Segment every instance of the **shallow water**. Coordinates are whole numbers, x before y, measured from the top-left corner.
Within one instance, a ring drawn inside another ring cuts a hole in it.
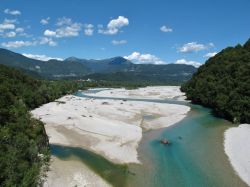
[[[121,186],[119,187],[127,186],[127,176],[129,175],[128,166],[124,165],[118,165],[113,163],[109,161],[103,157],[87,150],[85,150],[81,148],[56,145],[50,145],[51,150],[52,154],[60,159],[65,160],[78,160],[84,162],[86,166],[87,166],[104,179],[109,183],[113,185],[114,186]]]
[[[129,186],[159,186],[181,187],[185,186],[196,187],[240,187],[246,186],[234,172],[224,152],[223,143],[223,134],[226,129],[233,125],[232,124],[224,120],[214,117],[210,114],[210,110],[204,108],[200,106],[190,104],[191,110],[186,118],[174,126],[161,130],[145,133],[138,151],[143,164],[142,166],[134,165],[130,165],[130,170],[136,173],[137,176],[129,177]],[[158,142],[162,138],[168,138],[173,143],[169,146],[163,145]]]
[[[70,155],[81,160],[98,174],[114,186],[128,186],[159,187],[163,186],[170,187],[242,187],[246,186],[234,172],[224,152],[223,143],[223,134],[225,130],[234,125],[227,121],[214,117],[209,109],[197,105],[193,105],[187,102],[171,100],[146,100],[140,99],[144,101],[167,103],[184,104],[190,106],[191,110],[186,117],[179,123],[167,128],[148,132],[144,132],[142,140],[138,149],[140,159],[142,163],[141,165],[135,164],[131,164],[127,167],[113,164],[105,159],[88,151],[77,148],[59,147],[52,147],[52,154],[64,159],[73,159]],[[163,145],[158,141],[163,138],[167,138],[173,143],[169,146]],[[85,97],[79,91],[76,95]],[[153,118],[153,116],[145,116],[145,118]],[[67,154],[64,153],[66,150]]]

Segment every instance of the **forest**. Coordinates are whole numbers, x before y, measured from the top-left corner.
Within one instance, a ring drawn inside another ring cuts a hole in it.
[[[39,106],[44,103],[52,101],[62,95],[75,91],[78,84],[66,81],[62,82],[36,80],[15,69],[0,65],[0,143],[0,186],[36,186],[42,182],[44,172],[47,168],[50,155],[49,151],[48,138],[45,132],[44,125],[43,123],[31,117],[29,110]]]
[[[201,104],[207,107],[211,107],[216,115],[222,117],[231,121],[235,123],[250,123],[250,39],[243,45],[238,45],[234,47],[229,47],[223,50],[219,53],[213,57],[208,60],[205,64],[200,67],[190,80],[182,85],[181,90],[187,93],[186,94],[188,99],[192,100],[192,102],[197,104]]]
[[[48,140],[43,123],[35,119],[30,115],[29,111],[41,105],[52,101],[64,95],[73,93],[80,89],[86,89],[92,87],[125,87],[129,89],[148,85],[148,83],[132,82],[133,83],[110,81],[88,81],[80,80],[76,81],[70,80],[44,80],[32,77],[29,71],[18,70],[4,65],[0,65],[0,144],[0,186],[36,186],[42,183],[42,180],[48,167],[50,155]]]

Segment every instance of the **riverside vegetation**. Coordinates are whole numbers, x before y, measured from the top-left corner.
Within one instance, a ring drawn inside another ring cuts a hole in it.
[[[30,109],[37,107],[44,103],[52,101],[60,96],[73,91],[77,90],[77,85],[67,82],[56,82],[36,80],[30,77],[25,75],[19,71],[0,64],[0,135],[0,186],[35,186],[40,183],[43,175],[42,168],[45,170],[49,160],[49,148],[47,135],[46,135],[43,123],[37,120],[33,119],[29,113]]]
[[[53,81],[35,79],[25,74],[30,74],[30,72],[17,70],[0,64],[0,145],[0,186],[36,186],[41,183],[46,170],[49,163],[50,155],[48,140],[43,123],[33,118],[32,117],[29,112],[30,110],[38,107],[43,104],[50,102],[64,95],[73,93],[79,89],[85,89],[91,87],[117,87],[124,86],[127,88],[134,88],[146,85],[139,83],[133,83],[98,81],[86,82],[88,81],[71,81],[67,80]]]
[[[215,56],[211,58],[203,65],[202,65],[188,82],[182,85],[181,89],[186,93],[188,99],[192,100],[193,103],[201,104],[205,106],[213,108],[214,113],[219,116],[227,119],[236,123],[250,123],[250,39],[243,45],[238,45],[235,47],[229,47],[223,50]]]

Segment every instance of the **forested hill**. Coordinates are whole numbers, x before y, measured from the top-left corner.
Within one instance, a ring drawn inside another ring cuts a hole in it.
[[[218,116],[223,117],[232,121],[236,123],[240,122],[243,123],[250,123],[250,40],[243,45],[244,46],[238,45],[235,47],[229,47],[223,50],[215,56],[211,58],[202,66],[198,70],[193,76],[191,80],[190,80],[181,87],[182,91],[186,92],[187,98],[191,100],[195,103],[201,104],[205,106],[211,107]]]
[[[1,65],[0,66],[0,143],[0,186],[35,186],[39,183],[41,171],[40,173],[41,166],[47,163],[49,158],[48,139],[44,129],[44,125],[40,121],[30,118],[29,110],[38,106],[44,103],[49,102],[69,92],[77,90],[76,84],[72,84],[72,82],[39,81],[29,77],[17,70]]]
[[[137,83],[158,84],[180,84],[190,79],[192,75],[196,70],[194,66],[182,64],[166,64],[162,65],[142,64],[134,64],[130,61],[122,57],[117,57],[99,60],[95,60],[79,59],[75,57],[71,57],[66,59],[62,61],[56,60],[42,61],[29,58],[17,53],[4,49],[0,49],[0,64],[11,66],[26,72],[30,75],[36,77],[53,80],[59,80],[72,79],[76,80],[81,79],[86,79],[90,78],[99,81],[99,80],[108,81],[114,81],[122,83],[127,82],[136,81]]]

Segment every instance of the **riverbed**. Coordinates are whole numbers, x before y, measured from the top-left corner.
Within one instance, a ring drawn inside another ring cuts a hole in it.
[[[162,97],[159,99],[147,95],[145,98],[141,96],[136,98],[126,96],[125,98],[122,98],[120,92],[113,98],[107,94],[103,97],[83,92],[79,92],[75,94],[78,97],[84,97],[98,99],[113,100],[142,101],[151,103],[172,104],[177,104],[181,106],[188,106],[190,109],[185,118],[173,125],[168,127],[155,130],[144,129],[142,138],[137,149],[139,163],[124,164],[116,164],[109,160],[104,155],[99,155],[81,148],[56,145],[51,146],[53,156],[64,161],[76,161],[84,163],[90,170],[109,184],[115,186],[141,186],[145,187],[158,186],[168,186],[173,187],[192,186],[234,187],[236,186],[243,187],[247,186],[235,173],[224,151],[223,143],[225,130],[235,125],[225,120],[217,118],[212,115],[210,110],[200,106],[191,104],[182,100],[182,96],[166,98]],[[169,146],[160,144],[161,138],[167,138],[173,143]],[[153,116],[145,116],[148,121]],[[97,93],[101,90],[95,90],[90,93]],[[91,186],[99,186],[97,185],[90,185]]]

